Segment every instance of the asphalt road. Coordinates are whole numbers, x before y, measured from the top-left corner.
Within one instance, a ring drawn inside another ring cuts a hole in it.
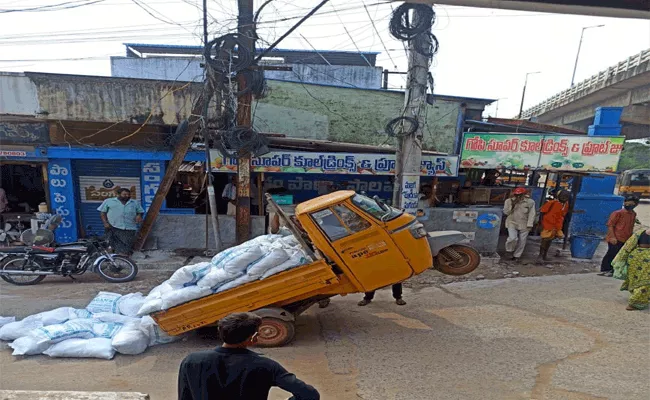
[[[576,275],[466,282],[405,292],[407,306],[399,307],[392,302],[389,291],[380,291],[372,305],[362,308],[355,305],[360,296],[337,297],[327,309],[312,309],[298,319],[296,340],[287,347],[262,351],[322,391],[322,399],[405,399],[481,399],[614,399],[629,400],[650,398],[650,313],[625,311],[627,293],[618,292],[619,282],[589,274]],[[45,356],[14,358],[4,344],[0,350],[0,389],[123,391],[137,391],[151,394],[153,400],[175,399],[178,362],[189,352],[218,345],[215,340],[195,334],[182,342],[151,348],[141,356],[118,356],[113,360],[51,359]],[[107,284],[92,280],[77,284],[61,281],[44,282],[32,288],[22,288],[0,283],[0,315],[25,315],[62,305],[83,307],[97,290],[110,288]],[[165,278],[144,274],[145,279],[122,288],[125,292],[144,288],[150,282]],[[287,399],[286,393],[274,390],[270,399]]]

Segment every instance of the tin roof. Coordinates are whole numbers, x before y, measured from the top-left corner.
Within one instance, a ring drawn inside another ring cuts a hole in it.
[[[295,215],[299,215],[316,211],[325,207],[329,205],[341,202],[355,195],[355,192],[350,190],[346,190],[342,191],[338,191],[303,202],[296,206],[295,211]]]

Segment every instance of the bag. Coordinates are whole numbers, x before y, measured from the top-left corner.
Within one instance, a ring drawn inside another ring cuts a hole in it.
[[[5,325],[12,322],[15,322],[16,319],[14,315],[14,317],[1,317],[0,315],[0,328]]]
[[[138,316],[145,316],[147,315],[163,309],[162,306],[163,302],[162,298],[155,298],[145,302],[138,312]]]
[[[127,324],[114,336],[111,342],[112,347],[120,354],[135,355],[143,353],[147,348],[149,344],[149,338],[146,332],[140,328],[140,323],[136,324]]]
[[[103,322],[104,323],[115,323],[119,324],[136,323],[140,323],[141,318],[137,317],[131,317],[119,314],[107,313],[98,313],[93,315],[92,314],[92,319],[99,323]]]
[[[183,288],[179,289],[169,292],[162,296],[162,309],[166,310],[177,305],[185,303],[192,300],[207,296],[213,293],[210,288],[202,288],[198,286],[190,286]]]
[[[265,279],[271,276],[276,274],[307,263],[311,261],[309,257],[301,250],[295,250],[290,256],[288,260],[277,266],[266,271],[261,277],[261,279]]]
[[[185,266],[175,271],[171,277],[165,282],[174,288],[186,287],[194,285],[210,271],[211,267],[211,262],[204,262]]]
[[[170,343],[181,339],[181,336],[172,336],[163,331],[150,316],[146,316],[142,318],[141,327],[147,334],[149,341],[149,346]]]
[[[22,337],[18,338],[11,343],[7,345],[14,350],[12,354],[13,356],[17,356],[32,355],[40,354],[49,348],[51,344],[47,342],[38,343],[36,338],[32,336],[27,335]]]
[[[27,317],[20,321],[11,322],[6,324],[0,328],[0,340],[8,341],[12,341],[27,335],[32,331],[43,326],[41,319]]]
[[[91,319],[76,319],[78,320],[69,321],[63,324],[59,324],[46,326],[32,330],[28,335],[35,339],[38,344],[45,343],[52,344],[61,341],[74,338],[79,338],[86,339],[95,337],[95,334],[93,330],[94,321]]]
[[[52,357],[71,357],[88,358],[111,359],[115,356],[115,351],[112,346],[110,339],[102,338],[93,338],[89,339],[69,339],[53,345],[42,353]]]
[[[243,276],[221,286],[215,291],[215,293],[219,293],[242,285],[253,281],[258,280],[258,278],[250,276],[251,275],[243,275]]]
[[[197,283],[198,287],[206,289],[214,288],[231,281],[241,276],[243,273],[238,273],[232,274],[221,268],[213,267],[210,272]]]
[[[262,258],[258,260],[254,263],[248,267],[247,272],[248,275],[257,279],[259,279],[264,273],[270,269],[275,267],[283,263],[289,259],[289,255],[284,249],[280,248],[273,249]]]
[[[95,337],[112,339],[119,331],[123,325],[116,323],[94,323],[92,326],[92,330]]]
[[[105,292],[101,291],[88,305],[86,309],[93,314],[97,313],[104,312],[118,313],[118,308],[117,303],[121,296],[120,294],[109,292]]]
[[[224,259],[221,264],[217,265],[217,267],[221,267],[228,272],[232,274],[243,273],[247,270],[250,265],[262,258],[265,254],[260,246],[253,246],[251,247],[244,248],[230,254],[230,256]]]
[[[76,318],[69,318],[72,319],[87,319],[92,318],[92,313],[85,309],[74,309],[74,313]]]
[[[124,295],[120,298],[117,303],[119,313],[125,316],[131,317],[135,317],[142,306],[145,302],[145,298],[142,293],[138,292]]]

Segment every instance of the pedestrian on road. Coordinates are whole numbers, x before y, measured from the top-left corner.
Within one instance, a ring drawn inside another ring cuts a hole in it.
[[[108,198],[99,206],[98,210],[106,232],[106,235],[110,245],[116,253],[127,256],[132,253],[132,247],[135,240],[138,227],[136,226],[142,222],[142,218],[144,211],[140,203],[132,199],[130,190],[125,188],[119,188],[117,191],[117,197]]]
[[[230,179],[230,183],[226,184],[222,193],[222,199],[228,202],[227,205],[227,215],[232,216],[236,215],[236,210],[237,188],[237,177],[233,175]]]
[[[608,229],[607,234],[605,239],[608,244],[608,250],[603,259],[601,265],[601,272],[597,275],[611,277],[613,274],[613,268],[611,263],[628,239],[632,236],[637,215],[633,210],[638,205],[639,200],[633,196],[626,196],[624,203],[624,208],[613,212],[610,216],[607,225]]]
[[[403,290],[402,283],[397,283],[392,286],[392,294],[394,298],[397,305],[406,305],[406,302],[403,300],[402,295]],[[365,293],[364,297],[360,302],[359,300],[358,306],[365,306],[369,304],[373,300],[375,295],[375,290]]]
[[[564,238],[563,227],[564,219],[568,213],[570,194],[567,190],[561,190],[557,195],[557,199],[549,200],[540,208],[542,231],[540,236],[541,238],[540,251],[537,263],[540,264],[546,261],[549,249],[554,239],[559,238]]]
[[[506,216],[506,226],[508,233],[508,238],[505,245],[508,258],[512,260],[519,260],[523,254],[528,236],[534,225],[536,214],[536,206],[535,201],[528,196],[528,191],[524,188],[518,187],[513,190],[512,196],[505,201],[503,211]]]
[[[627,310],[642,310],[648,308],[650,301],[650,229],[645,230],[641,230],[631,236],[620,250],[612,263],[614,270],[614,277],[624,281],[620,289],[622,291],[628,290],[631,294],[628,300]]]
[[[223,341],[223,345],[213,350],[191,353],[181,362],[178,381],[178,400],[267,400],[271,387],[276,386],[292,394],[291,400],[318,400],[320,396],[317,390],[295,377],[278,363],[246,348],[256,344],[256,338],[263,319],[252,313],[233,313],[221,319],[218,324],[218,329]]]

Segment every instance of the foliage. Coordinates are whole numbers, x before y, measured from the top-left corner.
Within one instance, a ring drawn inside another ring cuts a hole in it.
[[[638,143],[626,142],[624,149],[622,152],[618,169],[619,173],[629,169],[646,169],[650,168],[650,142],[642,143]]]

